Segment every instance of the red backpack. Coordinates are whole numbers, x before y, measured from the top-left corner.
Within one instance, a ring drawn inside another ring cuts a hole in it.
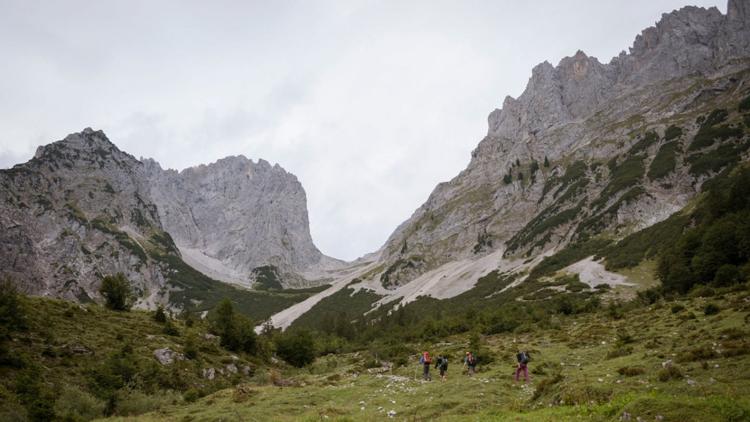
[[[431,364],[431,357],[430,357],[428,352],[424,352],[422,358],[423,363],[426,364]]]

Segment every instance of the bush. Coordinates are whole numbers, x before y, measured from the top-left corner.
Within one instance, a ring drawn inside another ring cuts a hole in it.
[[[685,310],[686,309],[685,306],[684,306],[680,304],[676,304],[671,307],[671,312],[674,314],[676,314]]]
[[[665,132],[665,136],[664,136],[666,141],[671,141],[671,140],[679,137],[682,136],[683,132],[681,128],[673,125],[672,125],[667,128]]]
[[[210,326],[213,333],[220,336],[221,345],[229,350],[236,351],[243,351],[252,354],[257,354],[258,343],[254,327],[250,320],[243,316],[234,312],[233,305],[229,299],[224,299],[212,312],[209,316]]]
[[[15,286],[9,279],[0,281],[0,335],[4,329],[8,333],[16,331],[27,329],[26,314],[20,295]]]
[[[15,380],[15,391],[21,403],[25,408],[30,420],[35,421],[46,421],[54,419],[54,412],[53,408],[55,400],[55,396],[44,381],[38,367],[33,366],[25,369],[18,374]]]
[[[537,384],[536,388],[532,397],[532,400],[536,400],[541,397],[555,385],[560,383],[564,378],[562,374],[558,370],[552,377],[546,378]]]
[[[87,421],[101,417],[104,415],[106,404],[90,394],[81,390],[74,386],[66,386],[57,400],[54,405],[54,411],[57,417],[65,421],[77,422],[78,421]]]
[[[749,110],[750,110],[750,96],[749,96],[747,97],[746,97],[739,103],[738,108],[739,111],[742,112]]]
[[[132,295],[130,283],[126,278],[123,273],[117,273],[116,275],[104,277],[100,289],[100,293],[104,296],[106,306],[111,309],[121,311],[128,311],[132,305]]]
[[[162,305],[159,305],[156,310],[153,316],[154,321],[161,323],[165,323],[167,320],[167,316]]]
[[[5,342],[10,339],[13,332],[27,329],[27,324],[25,311],[20,294],[17,291],[14,284],[7,279],[0,281],[0,366],[11,366],[18,367],[23,366],[23,360],[17,355],[8,353]]]
[[[704,315],[708,316],[717,314],[720,312],[720,308],[715,304],[714,303],[710,303],[705,306],[704,311]]]
[[[617,370],[617,372],[621,375],[631,377],[629,376],[634,376],[641,375],[645,373],[645,369],[641,367],[629,367],[625,366],[627,367],[622,367]]]
[[[560,399],[566,404],[579,405],[602,404],[608,402],[611,398],[613,393],[610,388],[591,385],[579,386],[581,385],[569,385],[564,388],[560,395]]]
[[[662,297],[661,292],[659,288],[651,288],[646,290],[640,291],[637,292],[637,296],[640,301],[646,305],[650,305],[655,303]]]
[[[707,345],[702,345],[704,346],[699,346],[684,352],[678,355],[676,360],[679,362],[690,362],[706,360],[715,358],[718,356],[716,351]]]
[[[287,362],[292,365],[298,367],[303,367],[313,362],[316,354],[314,341],[310,332],[303,330],[296,330],[292,332],[287,331],[281,334],[276,340],[276,350],[278,355]]]
[[[616,346],[607,353],[606,359],[612,359],[625,356],[632,354],[633,350],[633,347],[618,345],[620,346]]]
[[[659,381],[664,382],[674,379],[681,379],[683,376],[682,372],[677,366],[673,365],[667,365],[658,372],[657,377]]]
[[[729,264],[723,264],[716,272],[713,280],[713,284],[720,287],[727,286],[737,283],[741,281],[741,277],[740,270],[736,266]]]
[[[713,288],[701,285],[697,285],[690,291],[690,296],[696,298],[703,298],[715,296],[716,292]]]
[[[108,400],[113,400],[115,391],[120,389],[134,380],[138,371],[138,366],[131,346],[125,345],[118,351],[113,353],[102,362],[99,366],[94,368],[90,374],[90,378],[94,388],[90,389],[101,398]]]
[[[191,388],[186,391],[183,395],[183,400],[188,403],[192,403],[200,399],[201,395],[200,391],[199,390],[195,388]]]
[[[186,339],[184,345],[183,351],[186,358],[193,360],[198,357],[198,349],[196,339],[194,335],[189,335]]]
[[[163,333],[170,336],[178,336],[180,335],[179,331],[175,325],[173,324],[171,320],[166,320],[165,325],[164,323]]]

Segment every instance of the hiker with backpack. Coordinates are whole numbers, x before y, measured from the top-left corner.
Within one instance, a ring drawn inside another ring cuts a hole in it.
[[[436,362],[435,368],[438,369],[441,377],[441,381],[444,382],[446,379],[446,374],[448,366],[448,361],[447,357],[440,354],[437,359]]]
[[[476,369],[477,360],[476,358],[471,351],[467,351],[464,360],[464,364],[467,368],[468,375],[471,377],[475,373]]]
[[[426,351],[425,350],[420,358],[420,362],[423,366],[423,379],[426,381],[431,381],[430,371],[430,367],[432,362],[431,358],[428,352]]]
[[[523,372],[524,376],[525,382],[528,382],[529,378],[527,365],[530,360],[530,354],[526,351],[520,351],[517,355],[518,366],[515,372],[515,381],[518,382],[520,373]]]

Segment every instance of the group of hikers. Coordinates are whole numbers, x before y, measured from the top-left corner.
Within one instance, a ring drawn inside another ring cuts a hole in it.
[[[521,350],[516,354],[517,364],[514,377],[515,381],[519,381],[520,374],[523,374],[525,382],[529,381],[528,370],[528,364],[530,360],[530,355],[526,350]],[[424,351],[420,357],[419,362],[423,367],[423,379],[426,381],[431,381],[430,371],[433,361],[428,351]],[[477,358],[471,351],[467,351],[463,360],[463,366],[467,369],[467,373],[470,377],[474,375],[476,371],[477,362]],[[445,381],[447,377],[448,357],[440,353],[435,361],[435,369],[439,370],[441,381]]]

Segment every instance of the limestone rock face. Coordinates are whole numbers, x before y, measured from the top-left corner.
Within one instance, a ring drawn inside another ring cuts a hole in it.
[[[212,164],[189,168],[182,171],[164,170],[154,160],[144,160],[147,170],[151,196],[157,206],[160,219],[189,263],[194,259],[196,267],[206,266],[219,279],[247,284],[253,269],[264,265],[274,265],[286,274],[300,273],[326,259],[315,246],[310,235],[305,191],[295,176],[287,172],[278,165],[272,166],[264,160],[254,162],[242,156],[224,158]],[[283,277],[287,284],[294,285],[299,279]]]
[[[726,16],[715,8],[707,9],[689,6],[663,15],[657,24],[638,35],[630,49],[604,64],[580,51],[555,66],[545,61],[534,68],[526,89],[517,99],[506,97],[501,108],[489,114],[487,135],[478,145],[467,168],[449,182],[439,184],[420,208],[393,232],[381,251],[381,281],[390,288],[407,283],[420,274],[451,261],[482,256],[496,249],[507,249],[506,255],[556,249],[582,236],[611,231],[615,237],[657,223],[682,207],[698,192],[701,183],[713,173],[699,174],[691,164],[697,156],[678,158],[673,171],[660,180],[652,180],[646,173],[659,164],[652,164],[671,124],[681,128],[680,148],[686,148],[701,127],[696,118],[718,108],[730,107],[728,126],[744,127],[736,107],[750,83],[750,2],[730,0]],[[583,162],[575,191],[567,192],[571,179],[565,176],[575,162]],[[638,179],[628,180],[628,190],[617,184],[625,172],[621,166],[629,166],[640,172]],[[640,140],[647,147],[630,151]]]

